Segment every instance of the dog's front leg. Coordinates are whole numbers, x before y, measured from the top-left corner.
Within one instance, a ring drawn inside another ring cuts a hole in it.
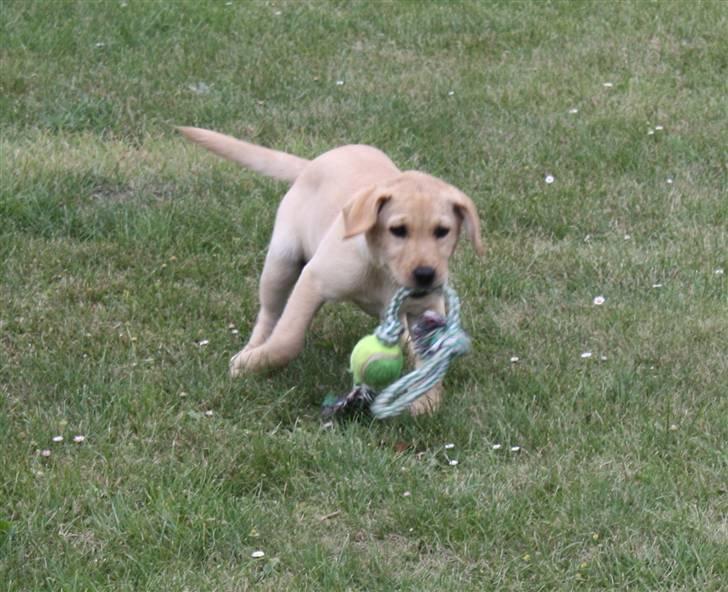
[[[233,377],[247,371],[254,371],[283,366],[296,357],[303,347],[306,331],[314,315],[323,303],[324,299],[314,272],[307,266],[301,274],[287,302],[283,312],[269,337],[261,345],[246,348],[236,354],[230,361],[230,372]]]
[[[431,414],[438,410],[441,403],[443,392],[443,387],[442,380],[433,386],[430,390],[410,404],[409,409],[411,415],[416,416],[422,414]],[[423,362],[415,353],[413,344],[410,337],[407,342],[408,353],[408,357],[411,363],[417,368],[421,366]]]
[[[430,390],[412,403],[409,408],[411,415],[416,416],[422,414],[430,414],[435,412],[439,407],[441,403],[443,392],[442,380],[433,386]],[[422,360],[416,354],[410,331],[417,318],[415,314],[407,314],[406,317],[408,330],[407,333],[407,348],[409,361],[417,368],[423,364]],[[445,304],[443,298],[438,298],[431,308],[440,314],[445,315]]]

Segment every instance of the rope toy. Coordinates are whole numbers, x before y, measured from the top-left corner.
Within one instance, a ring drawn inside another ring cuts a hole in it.
[[[403,303],[415,290],[401,287],[392,299],[382,322],[373,334],[362,339],[354,348],[351,359],[352,372],[354,376],[354,389],[342,397],[328,396],[322,405],[322,416],[326,419],[347,411],[363,411],[368,409],[378,420],[398,415],[443,379],[451,360],[470,351],[470,339],[460,326],[460,301],[454,289],[445,284],[444,291],[447,308],[447,318],[429,309],[418,318],[411,330],[415,352],[422,361],[422,365],[400,378],[403,361],[399,340],[404,331],[400,318],[400,309]]]

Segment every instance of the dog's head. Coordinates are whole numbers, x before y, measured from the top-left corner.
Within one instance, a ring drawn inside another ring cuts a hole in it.
[[[456,246],[461,230],[468,234],[478,255],[483,253],[478,215],[472,200],[453,186],[423,173],[408,171],[387,183],[363,189],[353,197],[343,210],[345,239],[364,233],[370,248],[380,264],[388,268],[397,284],[423,291],[439,287],[448,280],[448,261]]]

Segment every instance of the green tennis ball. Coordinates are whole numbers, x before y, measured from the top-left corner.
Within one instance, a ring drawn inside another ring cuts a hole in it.
[[[402,348],[397,344],[389,346],[380,341],[375,335],[368,335],[360,340],[353,349],[351,356],[350,365],[354,378],[354,385],[365,384],[376,390],[381,390],[399,378],[404,364]]]

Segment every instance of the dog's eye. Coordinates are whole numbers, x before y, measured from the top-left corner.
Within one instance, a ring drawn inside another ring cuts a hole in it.
[[[450,229],[446,227],[442,226],[437,226],[434,231],[434,236],[439,239],[439,238],[443,238],[448,235]]]
[[[398,226],[394,226],[389,228],[390,233],[396,237],[403,238],[407,236],[407,229],[405,225],[400,225]]]

